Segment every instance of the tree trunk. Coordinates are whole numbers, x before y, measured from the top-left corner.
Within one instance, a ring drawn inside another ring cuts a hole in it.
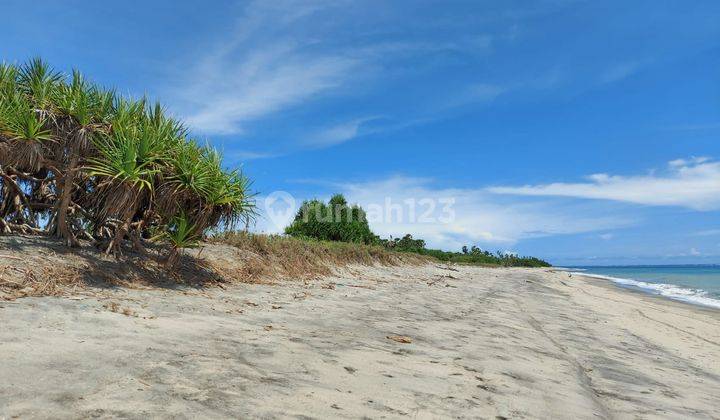
[[[106,251],[106,255],[117,252],[120,248],[122,241],[129,230],[132,220],[132,218],[135,213],[135,205],[132,205],[124,215],[122,224],[117,227],[114,237],[111,241]]]
[[[79,246],[79,242],[70,228],[68,224],[68,212],[72,194],[72,190],[76,167],[78,162],[78,157],[74,155],[71,159],[70,164],[63,178],[63,184],[61,198],[58,204],[55,231],[54,233],[56,237],[62,238],[67,245],[73,247]]]
[[[180,256],[178,248],[173,247],[167,259],[165,264],[165,268],[169,271],[173,269],[179,259]]]

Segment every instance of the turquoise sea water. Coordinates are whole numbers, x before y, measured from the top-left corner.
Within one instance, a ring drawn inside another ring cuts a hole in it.
[[[568,270],[585,275],[608,279],[621,286],[640,290],[673,299],[720,309],[720,265],[681,265],[677,266],[622,266],[590,267],[572,267]]]

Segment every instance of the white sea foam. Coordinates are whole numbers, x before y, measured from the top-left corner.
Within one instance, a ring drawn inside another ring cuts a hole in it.
[[[588,269],[578,268],[570,268],[554,266],[552,268],[553,270],[569,272],[578,272],[585,271]]]
[[[601,275],[584,273],[585,272],[577,272],[573,274],[608,280],[621,285],[639,288],[649,292],[673,299],[695,304],[712,307],[720,309],[720,299],[709,297],[707,291],[700,289],[695,289],[683,287],[671,284],[657,283],[651,283],[629,279],[619,278]]]

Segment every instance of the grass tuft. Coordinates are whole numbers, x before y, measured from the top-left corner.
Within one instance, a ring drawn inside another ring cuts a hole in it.
[[[316,240],[304,238],[300,239],[286,236],[257,234],[242,232],[226,232],[210,237],[209,242],[230,245],[242,251],[246,258],[246,264],[240,269],[241,273],[235,276],[247,281],[284,278],[303,279],[316,278],[332,274],[333,268],[340,268],[355,265],[381,265],[390,266],[404,264],[423,264],[432,260],[423,256],[392,251],[380,246]]]

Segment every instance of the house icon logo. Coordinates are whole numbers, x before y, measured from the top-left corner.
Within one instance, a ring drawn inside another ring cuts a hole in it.
[[[287,192],[283,191],[275,191],[267,196],[264,201],[265,212],[271,222],[278,228],[282,229],[291,222],[296,210],[296,202],[293,196]]]

